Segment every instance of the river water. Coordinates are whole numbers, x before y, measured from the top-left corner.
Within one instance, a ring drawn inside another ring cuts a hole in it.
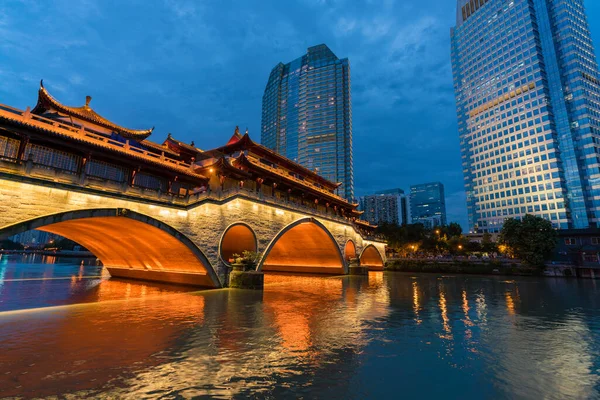
[[[268,274],[264,292],[228,289],[199,291],[190,288],[112,279],[99,267],[77,261],[37,257],[3,256],[0,260],[0,397],[20,396],[24,398],[58,396],[114,398],[285,398],[362,399],[366,398],[579,399],[600,398],[600,281],[389,273],[375,272],[366,277],[305,277]]]

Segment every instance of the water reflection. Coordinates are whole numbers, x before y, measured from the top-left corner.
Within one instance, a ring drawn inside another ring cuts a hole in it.
[[[0,318],[0,396],[46,396],[69,393],[77,397],[105,395],[119,398],[212,396],[224,398],[267,397],[347,398],[409,397],[438,398],[591,398],[600,395],[600,316],[598,291],[593,281],[519,279],[512,281],[481,277],[445,277],[375,272],[368,276],[322,277],[267,275],[265,292],[237,290],[186,292],[176,287],[86,277],[88,266],[73,265],[69,276],[61,265],[53,270],[68,279],[52,280],[40,269],[38,281],[5,281],[3,292],[26,297],[25,301],[10,297]],[[35,288],[39,290],[50,281],[56,284],[43,297],[49,306],[62,299],[58,306],[20,310]],[[4,270],[4,275],[15,276],[16,272]]]

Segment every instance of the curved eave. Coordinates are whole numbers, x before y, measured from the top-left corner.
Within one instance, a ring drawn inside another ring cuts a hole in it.
[[[363,221],[358,219],[354,221],[354,223],[361,226],[370,228],[375,229],[377,228],[377,225],[372,225],[366,221]]]
[[[221,157],[212,164],[208,165],[205,165],[200,168],[196,168],[196,171],[200,171],[200,174],[204,175],[204,172],[212,168],[216,170],[220,170],[224,172],[229,172],[240,177],[244,179],[251,178],[252,175],[248,172],[236,167],[229,162],[225,158]]]
[[[202,150],[196,147],[177,140],[172,137],[168,137],[165,141],[165,142],[169,142],[176,146],[180,147],[187,150],[191,152],[200,153],[204,152]]]
[[[122,154],[128,157],[146,162],[178,173],[193,178],[208,181],[206,176],[196,173],[190,169],[175,165],[171,165],[162,161],[144,157],[142,154],[138,154],[132,153],[124,149],[109,147],[102,142],[86,138],[76,135],[65,134],[58,131],[33,124],[14,118],[12,118],[0,115],[0,119],[16,125],[40,131],[51,134],[57,137],[66,138],[73,141],[90,145],[108,151],[115,153]]]
[[[259,149],[264,152],[299,171],[315,180],[333,190],[339,187],[343,183],[335,183],[328,180],[317,173],[309,169],[262,145],[254,142],[250,137],[248,133],[246,133],[236,141],[232,142],[232,139],[224,146],[212,150],[208,150],[207,153],[215,152],[219,154],[227,154],[247,148],[253,147]]]
[[[154,127],[147,130],[136,130],[125,128],[114,123],[101,116],[88,106],[78,107],[72,107],[64,105],[54,98],[45,88],[42,82],[39,91],[38,103],[31,112],[36,113],[46,109],[48,105],[60,112],[79,118],[82,120],[98,125],[115,132],[126,138],[134,139],[139,141],[148,138],[153,131]]]
[[[152,142],[148,140],[144,140],[138,143],[142,144],[140,145],[146,146],[155,150],[159,151],[164,152],[173,156],[178,157],[180,157],[178,153],[160,144]]]
[[[284,174],[280,174],[269,169],[265,168],[249,159],[243,153],[234,161],[237,163],[248,163],[252,167],[264,172],[282,179],[293,185],[304,188],[309,191],[318,196],[324,197],[335,203],[344,207],[351,211],[353,210],[353,205],[349,203],[342,198],[332,193],[326,192],[313,187],[309,186],[297,181],[291,177]]]

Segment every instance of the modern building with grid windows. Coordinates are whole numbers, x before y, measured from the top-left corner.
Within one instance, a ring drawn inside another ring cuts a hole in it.
[[[263,145],[312,170],[329,180],[341,183],[336,193],[350,201],[354,199],[352,133],[352,118],[350,80],[350,66],[347,58],[339,59],[325,44],[309,47],[305,55],[287,64],[279,63],[272,70],[264,92],[262,106],[261,141]]]
[[[424,184],[412,185],[410,189],[410,208],[411,222],[414,224],[419,223],[428,228],[432,228],[436,226],[443,226],[447,224],[445,197],[445,193],[443,184],[439,182],[433,182]]]
[[[361,218],[372,224],[376,225],[384,223],[402,225],[411,223],[409,204],[409,199],[402,189],[398,188],[380,191],[373,194],[359,197],[359,209],[364,212]]]
[[[458,121],[470,230],[476,232],[498,232],[506,218],[535,214],[550,220],[557,229],[600,227],[600,83],[597,63],[587,21],[583,0],[457,0],[456,26],[451,30],[451,53]]]

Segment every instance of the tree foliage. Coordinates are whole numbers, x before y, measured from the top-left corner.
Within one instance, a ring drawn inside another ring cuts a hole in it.
[[[458,254],[466,251],[469,244],[468,240],[462,235],[462,227],[457,223],[452,223],[446,226],[440,226],[429,229],[422,224],[397,225],[384,223],[379,226],[377,232],[385,237],[389,247],[404,256],[418,252],[423,252],[441,254],[449,253],[454,254]]]
[[[502,244],[506,245],[511,253],[525,263],[531,266],[539,267],[543,267],[546,260],[555,248],[557,239],[557,232],[553,228],[551,222],[537,216],[526,214],[521,221],[513,218],[505,220],[501,231],[499,241]]]
[[[60,238],[58,239],[45,245],[44,246],[45,249],[51,249],[55,248],[61,250],[74,250],[78,245],[83,251],[87,250],[82,246],[75,242],[69,239],[65,238]]]
[[[20,243],[18,243],[8,239],[0,241],[0,249],[7,250],[23,250],[24,246]]]

